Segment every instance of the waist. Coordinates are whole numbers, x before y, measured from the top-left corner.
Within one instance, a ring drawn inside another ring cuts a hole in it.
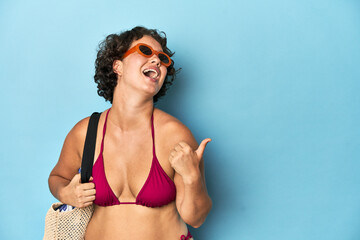
[[[117,205],[106,207],[102,207],[95,205],[94,213],[88,225],[86,232],[85,240],[104,239],[110,240],[113,239],[132,239],[134,240],[146,238],[148,240],[154,239],[159,240],[165,239],[163,240],[179,239],[179,236],[184,235],[186,236],[188,232],[186,224],[182,220],[176,210],[175,202],[159,208],[150,208],[142,206],[130,204],[128,205]]]

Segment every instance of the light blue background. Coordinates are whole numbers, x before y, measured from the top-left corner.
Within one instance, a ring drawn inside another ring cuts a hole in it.
[[[54,199],[48,189],[47,178],[58,159],[65,136],[78,121],[96,111],[102,111],[111,106],[97,95],[93,75],[97,44],[108,34],[115,33],[140,25],[165,31],[168,37],[168,46],[177,52],[174,57],[177,66],[184,68],[166,97],[157,106],[178,118],[191,129],[198,142],[207,137],[214,139],[205,149],[206,176],[209,193],[213,201],[213,208],[204,225],[198,229],[191,229],[195,239],[294,240],[360,240],[360,147],[360,100],[359,96],[360,86],[360,2],[356,0],[286,0],[159,1],[59,1],[37,0],[31,1],[1,0],[0,5],[0,90],[2,115],[1,119],[0,162],[0,239],[42,239],[45,213]]]

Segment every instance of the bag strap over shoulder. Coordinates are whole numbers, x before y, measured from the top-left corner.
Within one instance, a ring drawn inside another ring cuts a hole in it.
[[[85,183],[89,182],[89,180],[92,174],[93,162],[94,157],[96,140],[97,132],[97,128],[100,116],[101,113],[95,112],[91,115],[89,122],[86,136],[84,148],[83,153],[81,168],[81,183]]]

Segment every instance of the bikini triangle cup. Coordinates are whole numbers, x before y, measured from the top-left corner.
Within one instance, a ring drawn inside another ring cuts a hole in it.
[[[111,107],[106,114],[106,116],[103,128],[103,135],[101,145],[101,150],[92,170],[93,182],[95,185],[96,192],[94,204],[101,206],[108,206],[124,204],[134,204],[149,207],[159,207],[166,205],[175,200],[176,196],[176,188],[174,183],[162,168],[156,156],[155,149],[154,130],[153,113],[151,117],[151,124],[153,148],[153,155],[151,167],[147,178],[143,186],[137,196],[135,202],[120,202],[118,198],[114,193],[109,184],[106,178],[103,155],[104,144],[104,140],[108,115],[111,109]]]

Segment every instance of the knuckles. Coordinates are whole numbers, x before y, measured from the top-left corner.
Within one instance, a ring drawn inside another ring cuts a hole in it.
[[[187,146],[183,148],[183,150],[186,154],[190,154],[192,151],[191,147],[189,146]]]

